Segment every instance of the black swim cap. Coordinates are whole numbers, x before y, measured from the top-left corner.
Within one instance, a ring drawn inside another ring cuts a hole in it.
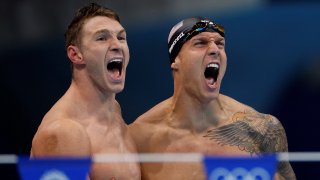
[[[191,18],[185,19],[181,21],[172,28],[169,34],[168,39],[168,49],[169,53],[170,63],[173,63],[180,50],[185,42],[190,39],[194,36],[202,32],[217,32],[223,37],[225,36],[224,29],[222,25],[217,24],[213,21],[203,17],[193,17]]]

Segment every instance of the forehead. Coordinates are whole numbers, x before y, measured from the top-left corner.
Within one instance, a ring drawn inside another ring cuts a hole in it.
[[[103,30],[107,30],[111,32],[117,33],[123,30],[124,29],[120,23],[118,21],[105,16],[96,16],[85,21],[84,25],[83,26],[83,33],[87,33],[92,34],[98,31]]]

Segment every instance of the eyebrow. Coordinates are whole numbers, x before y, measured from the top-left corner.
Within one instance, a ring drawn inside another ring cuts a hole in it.
[[[105,33],[111,35],[109,34],[114,34],[114,32],[112,32],[107,29],[102,29],[97,31],[93,34],[96,35],[101,33]],[[125,29],[121,29],[120,31],[116,32],[115,33],[115,34],[120,35],[118,34],[126,33]]]

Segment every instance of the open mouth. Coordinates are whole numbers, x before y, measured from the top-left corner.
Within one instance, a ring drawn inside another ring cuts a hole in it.
[[[213,85],[215,81],[216,83],[219,72],[219,64],[215,63],[210,63],[210,65],[209,63],[205,69],[204,74],[204,75],[209,84]]]
[[[107,65],[107,69],[109,73],[111,73],[114,78],[117,77],[121,76],[122,72],[123,63],[122,59],[114,59],[110,61]]]

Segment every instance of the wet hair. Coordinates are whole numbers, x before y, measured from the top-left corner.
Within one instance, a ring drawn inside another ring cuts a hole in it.
[[[111,9],[101,6],[95,3],[91,3],[88,5],[83,7],[77,11],[73,19],[69,25],[65,33],[65,39],[66,43],[65,45],[66,49],[69,45],[75,45],[80,46],[81,44],[81,34],[83,26],[86,20],[98,16],[104,16],[115,20],[119,22],[120,24],[120,19],[116,12]]]

